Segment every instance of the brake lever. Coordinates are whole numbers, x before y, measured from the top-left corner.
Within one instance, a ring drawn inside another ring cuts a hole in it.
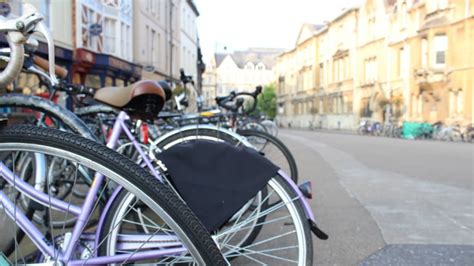
[[[36,27],[35,32],[37,32],[41,34],[46,38],[48,45],[48,51],[49,71],[49,75],[53,86],[54,86],[60,83],[59,82],[55,75],[55,48],[53,39],[51,33],[47,27],[44,22],[39,22]]]
[[[36,27],[44,18],[37,10],[35,7],[30,4],[25,3],[23,7],[24,11],[25,11],[26,15],[22,16],[20,20],[16,22],[16,26],[19,31],[26,35],[29,35],[35,31]]]

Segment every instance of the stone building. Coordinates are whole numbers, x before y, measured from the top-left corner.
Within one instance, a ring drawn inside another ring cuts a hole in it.
[[[279,119],[285,127],[285,121],[290,121],[294,126],[352,129],[356,128],[360,120],[370,120],[382,122],[423,121],[467,124],[473,122],[472,95],[474,84],[474,48],[470,44],[474,42],[474,0],[386,0],[382,1],[366,0],[360,7],[345,10],[314,34],[315,46],[318,50],[316,58],[316,87],[320,89],[313,95],[318,103],[309,108],[304,103],[294,111],[288,110],[287,103],[301,101],[298,95],[289,95],[290,91],[304,90],[302,85],[298,85],[293,81],[303,78],[302,72],[293,71],[302,68],[307,64],[298,60],[296,50],[301,49],[301,45],[279,57],[275,80],[278,80],[278,99],[280,107]],[[289,78],[298,88],[287,89]]]
[[[415,3],[408,11],[410,16],[417,24],[417,34],[408,40],[412,48],[410,56],[412,60],[410,67],[410,97],[407,101],[408,111],[405,116],[412,120],[433,122],[442,121],[449,124],[457,122],[464,124],[473,122],[473,96],[472,92],[474,87],[474,48],[472,44],[474,40],[474,0],[434,0],[421,3]]]
[[[358,8],[353,8],[345,10],[335,18],[324,25],[316,25],[306,24],[302,26],[294,49],[279,56],[276,71],[276,78],[278,82],[279,121],[282,126],[335,128],[340,129],[353,128],[356,122],[354,112],[353,97],[356,74],[357,20]]]
[[[300,127],[308,127],[313,121],[313,114],[317,112],[318,100],[317,96],[320,91],[318,74],[319,68],[317,61],[319,51],[317,34],[325,28],[321,25],[303,24],[297,38],[295,48],[281,54],[277,57],[277,63],[275,67],[275,74],[277,77],[278,109],[279,123],[286,125]]]
[[[215,96],[227,95],[232,91],[253,91],[257,85],[266,85],[273,82],[273,68],[275,64],[275,57],[283,51],[279,49],[259,48],[251,48],[245,51],[236,51],[232,53],[227,53],[223,54],[219,53],[214,54],[207,66],[206,71],[203,75],[203,84],[202,93],[204,98],[204,102],[213,105]]]
[[[357,75],[357,42],[358,8],[350,8],[345,10],[338,16],[327,23],[326,28],[319,37],[320,42],[319,51],[319,58],[320,74],[322,81],[320,84],[320,93],[318,111],[318,116],[314,124],[320,127],[339,129],[349,129],[354,127],[356,123],[353,101],[354,88],[356,83]]]
[[[135,44],[133,37],[133,5],[135,1],[129,0],[68,0],[72,2],[72,30],[74,53],[74,62],[71,74],[74,82],[88,85],[93,87],[116,86],[125,86],[140,79],[141,77],[141,66],[133,63],[133,48]],[[52,15],[58,18],[63,14],[59,12]],[[57,5],[53,1],[52,6]]]
[[[143,77],[156,80],[167,79],[171,79],[175,81],[179,81],[180,69],[184,69],[187,75],[197,76],[198,46],[199,48],[196,19],[200,15],[193,0],[141,0],[139,1],[134,1],[134,40],[141,45],[134,46],[134,60],[138,63],[144,66],[142,73]]]

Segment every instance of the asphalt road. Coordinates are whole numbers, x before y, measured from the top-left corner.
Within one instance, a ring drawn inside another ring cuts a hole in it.
[[[314,239],[314,250],[315,264],[320,265],[474,265],[474,144],[450,143],[427,141],[410,141],[406,140],[309,131],[279,130],[279,138],[285,142],[297,160],[301,179],[311,180],[313,184],[313,199],[311,203],[320,227],[330,235],[330,239],[326,241]]]

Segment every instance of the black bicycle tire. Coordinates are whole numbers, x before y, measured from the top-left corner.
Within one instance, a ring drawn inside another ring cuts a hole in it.
[[[97,139],[84,122],[72,112],[63,107],[43,98],[35,96],[12,94],[9,94],[0,96],[0,107],[15,107],[26,108],[40,112],[52,117],[56,119],[65,125],[69,129],[73,132],[82,136],[85,138],[97,141]]]
[[[113,115],[117,116],[120,112],[118,110],[112,107],[105,105],[100,104],[97,104],[93,105],[77,108],[74,113],[82,120],[95,135],[100,140],[105,143],[106,141],[106,136],[100,135],[98,135],[98,132],[94,132],[94,129],[90,128],[89,124],[87,124],[86,119],[87,118],[91,117],[95,121],[97,120],[95,120],[99,114]]]
[[[160,204],[160,205],[175,222],[180,224],[182,229],[195,246],[203,260],[208,264],[225,265],[226,263],[218,248],[202,224],[182,200],[164,184],[144,169],[127,158],[110,149],[98,143],[70,133],[61,131],[24,125],[7,127],[0,130],[0,143],[6,143],[10,142],[17,143],[37,144],[73,152],[89,159],[112,170],[116,173],[122,176],[126,176],[128,181],[141,189],[141,191]]]
[[[238,129],[237,132],[240,135],[245,136],[243,137],[256,136],[262,138],[263,138],[269,141],[279,149],[284,155],[287,160],[290,167],[290,173],[288,173],[293,181],[297,184],[298,182],[298,171],[296,161],[290,151],[284,143],[277,138],[268,133],[255,130],[242,130]]]
[[[306,265],[313,265],[313,246],[312,235],[309,222],[307,222],[307,217],[301,202],[295,200],[295,207],[299,217],[301,217],[304,234],[305,239],[306,237],[306,249],[308,250],[309,254],[306,259]],[[284,189],[285,193],[289,195],[289,198],[293,199],[299,197],[296,193],[290,186],[287,181],[285,181],[281,176],[277,175],[272,179]]]
[[[206,128],[196,128],[191,130],[182,131],[178,134],[172,135],[158,143],[157,142],[158,148],[163,149],[163,148],[181,138],[187,138],[191,136],[205,135],[221,139],[235,145],[239,143],[240,140],[232,137],[232,135],[226,134],[219,131]],[[308,223],[304,222],[303,223],[305,237],[310,243],[309,247],[308,247],[310,254],[307,258],[307,262],[306,265],[311,265],[313,254],[311,232]],[[241,245],[244,247],[251,245],[259,235],[263,227],[262,225],[257,225]],[[292,198],[298,197],[292,189],[281,176],[277,175],[274,179],[280,184],[288,195]],[[300,216],[302,221],[306,221],[307,219],[301,203],[297,202],[295,205],[299,216]],[[257,224],[263,223],[267,216],[263,216],[257,220]],[[255,131],[251,130],[241,135],[243,136],[251,136]],[[272,204],[266,204],[264,208],[270,208],[279,202],[276,202]],[[283,144],[277,138],[277,141],[285,148]],[[270,134],[264,132],[266,137]],[[272,140],[276,139],[270,135]],[[221,135],[217,135],[218,132],[222,133]],[[240,135],[240,130],[238,132]]]
[[[39,97],[30,95],[10,94],[0,96],[0,107],[26,108],[45,114],[63,124],[66,128],[72,132],[82,136],[82,137],[96,141],[98,141],[98,139],[84,122],[77,116],[69,110],[46,99]],[[73,219],[66,223],[67,228],[75,223]],[[55,224],[54,227],[60,228],[63,226]]]
[[[174,142],[182,138],[187,138],[191,136],[202,136],[206,135],[212,137],[220,139],[235,146],[239,146],[240,140],[235,138],[228,134],[223,134],[217,135],[214,133],[222,133],[222,132],[210,129],[204,128],[195,128],[197,129],[183,131],[179,134],[175,134],[168,137],[168,138],[164,139],[157,144],[158,148],[162,149],[169,144]],[[248,237],[243,243],[247,245],[254,241],[259,234],[263,226],[256,226],[253,230]],[[259,224],[264,222],[267,216],[263,216],[257,220],[258,225]],[[268,208],[269,206],[267,202],[263,208]],[[263,194],[263,198],[265,197],[266,193],[264,190]]]

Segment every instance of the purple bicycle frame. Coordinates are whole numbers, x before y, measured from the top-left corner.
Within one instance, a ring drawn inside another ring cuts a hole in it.
[[[4,208],[8,216],[17,221],[17,225],[24,231],[41,252],[53,258],[57,258],[61,261],[66,261],[71,265],[83,264],[86,262],[92,264],[103,264],[119,263],[126,259],[130,262],[137,260],[159,258],[168,255],[179,255],[187,252],[187,249],[182,245],[170,248],[167,243],[163,246],[156,246],[156,250],[137,252],[133,255],[125,254],[97,257],[86,260],[71,260],[73,253],[86,225],[87,219],[92,211],[96,197],[105,178],[100,174],[96,174],[82,207],[75,206],[60,200],[53,198],[42,192],[37,190],[12,172],[12,171],[0,161],[0,175],[9,183],[32,200],[44,205],[50,206],[54,209],[75,215],[77,220],[72,232],[69,243],[66,248],[65,252],[62,252],[44,239],[44,234],[40,232],[30,220],[26,217],[22,211],[16,211],[16,205],[0,190],[0,202]],[[121,111],[115,123],[111,135],[107,143],[107,147],[114,149],[122,132],[124,132],[136,148],[144,160],[146,165],[155,177],[162,180],[161,176],[154,168],[150,160],[125,124],[125,120],[129,119],[128,115]],[[120,185],[108,200],[106,207],[100,218],[96,232],[95,242],[97,247],[98,235],[101,230],[111,204],[121,190]],[[146,240],[151,237],[147,234],[143,234],[143,236],[133,236],[137,240]],[[136,245],[121,245],[128,249],[134,249],[141,245]],[[166,240],[170,240],[170,236],[162,236]],[[161,236],[151,236],[159,239]],[[120,246],[121,236],[118,240]]]
[[[56,209],[76,215],[78,218],[71,235],[71,240],[64,253],[56,249],[49,243],[44,240],[44,236],[22,212],[15,211],[15,206],[0,190],[0,201],[5,208],[8,215],[12,218],[16,217],[19,227],[30,237],[33,242],[43,253],[53,257],[57,256],[59,260],[66,261],[72,265],[82,264],[86,261],[80,260],[71,260],[76,244],[81,237],[87,218],[92,210],[96,196],[103,182],[103,176],[99,174],[96,175],[82,207],[75,206],[54,198],[50,198],[45,194],[35,189],[13,173],[0,161],[0,173],[10,184],[14,184],[19,190],[29,196],[33,200],[43,204],[49,204]],[[124,132],[142,157],[145,164],[156,178],[162,180],[160,173],[154,168],[150,159],[145,153],[125,123],[129,118],[125,112],[121,111],[118,116],[114,124],[112,132],[107,143],[107,147],[115,150],[121,133]],[[183,246],[169,249],[167,248],[149,251],[137,252],[131,258],[129,254],[124,254],[112,256],[104,256],[88,259],[86,263],[97,264],[103,264],[118,263],[126,259],[131,262],[137,260],[158,258],[163,256],[175,254],[181,254],[187,252],[186,248]],[[278,174],[283,177],[296,193],[303,206],[308,219],[315,222],[315,217],[308,203],[296,185],[281,169]],[[121,190],[120,185],[112,194],[108,200],[99,220],[97,227],[95,239],[95,246],[99,245],[99,232],[101,232],[106,217],[113,202]],[[150,238],[146,233],[142,239]]]
[[[149,157],[145,153],[130,131],[125,123],[125,121],[129,119],[128,115],[125,112],[121,111],[118,116],[114,124],[112,132],[110,137],[107,142],[107,146],[112,149],[115,149],[119,137],[123,130],[127,136],[142,157],[146,165],[152,172],[154,176],[161,180],[162,178],[152,165]],[[316,223],[315,217],[311,208],[308,202],[298,187],[286,173],[281,170],[277,173],[290,185],[290,187],[294,190],[298,197],[302,205],[306,215],[307,219],[315,223]],[[110,206],[106,206],[100,221],[99,225],[103,225],[102,220],[104,220],[107,212]],[[118,191],[112,195],[112,203],[114,198],[118,195]]]

